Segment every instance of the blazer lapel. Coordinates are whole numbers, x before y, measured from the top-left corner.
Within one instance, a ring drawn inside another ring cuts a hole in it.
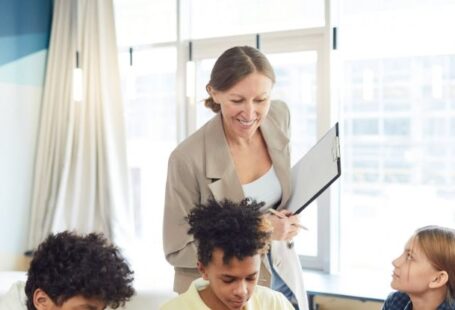
[[[209,122],[205,132],[205,152],[206,156],[205,160],[206,172],[206,177],[212,181],[208,186],[215,200],[220,201],[224,199],[229,199],[236,202],[244,199],[244,193],[236,172],[227,142],[225,136],[220,112]]]
[[[289,139],[279,127],[268,117],[260,127],[265,141],[267,145],[268,151],[278,178],[282,187],[283,192],[281,201],[278,210],[284,207],[289,199],[291,194],[291,179],[290,170],[289,147]]]

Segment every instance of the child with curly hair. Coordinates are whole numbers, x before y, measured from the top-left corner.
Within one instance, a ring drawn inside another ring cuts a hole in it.
[[[272,226],[259,210],[262,205],[244,198],[239,204],[226,200],[219,202],[211,200],[192,209],[187,217],[190,228],[188,233],[192,235],[196,242],[198,259],[197,266],[202,278],[194,280],[186,292],[162,306],[161,310],[202,310],[215,309],[219,310],[262,309],[272,310],[277,309],[294,310],[293,306],[281,293],[268,288],[257,285],[261,262],[261,255],[266,254],[270,245]]]
[[[134,294],[133,284],[133,273],[117,248],[109,243],[101,234],[92,233],[85,236],[79,236],[71,232],[63,232],[55,235],[51,234],[35,251],[28,271],[26,284],[18,281],[0,301],[0,310],[64,310],[81,309],[100,310],[110,307],[114,309],[124,305]]]

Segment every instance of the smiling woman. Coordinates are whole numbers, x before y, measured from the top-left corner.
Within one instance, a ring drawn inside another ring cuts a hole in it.
[[[227,142],[228,142],[241,183],[246,184],[250,183],[266,173],[270,168],[271,161],[265,145],[265,141],[258,129],[267,115],[270,108],[270,92],[272,88],[272,81],[267,77],[262,74],[252,73],[240,81],[230,89],[226,91],[217,91],[209,84],[208,89],[211,96],[220,107],[220,111],[223,121],[223,127]],[[255,162],[260,165],[255,166],[251,164]]]
[[[300,232],[296,225],[299,221],[298,216],[286,216],[284,209],[291,193],[289,138],[290,114],[287,106],[283,101],[270,101],[270,94],[275,81],[275,75],[272,67],[265,55],[255,48],[247,46],[236,46],[225,51],[216,61],[206,88],[210,97],[205,100],[206,106],[218,114],[179,145],[172,153],[169,159],[164,218],[164,246],[166,259],[175,267],[174,290],[180,293],[184,292],[198,275],[196,267],[197,261],[193,238],[187,234],[189,227],[183,220],[195,205],[206,203],[210,198],[220,202],[226,198],[237,203],[246,197],[265,202],[261,212],[274,207],[284,214],[280,217],[267,215],[272,224],[273,228],[271,252],[262,260],[264,269],[258,282],[284,293],[288,299],[300,309],[308,309],[306,293],[303,286],[301,266],[295,250],[287,247],[287,241],[291,240]],[[257,182],[263,185],[252,187],[246,187]]]
[[[261,136],[257,130],[261,123],[263,118],[267,116],[268,111],[270,108],[270,93],[273,85],[273,81],[263,74],[257,73],[252,73],[227,90],[218,90],[209,84],[207,87],[208,92],[219,107],[223,120],[225,134],[230,144],[241,144],[244,138],[248,141]]]

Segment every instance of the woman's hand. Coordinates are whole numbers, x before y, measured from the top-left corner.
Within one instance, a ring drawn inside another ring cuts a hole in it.
[[[292,215],[292,212],[285,210],[281,210],[274,214],[267,214],[266,217],[270,222],[273,227],[272,240],[287,240],[287,241],[291,240],[298,234],[300,229],[299,226],[300,221],[298,215]]]

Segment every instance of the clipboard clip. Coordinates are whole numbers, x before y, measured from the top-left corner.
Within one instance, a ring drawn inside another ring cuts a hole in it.
[[[333,161],[337,161],[341,156],[340,149],[340,145],[339,138],[337,135],[334,139],[334,142],[332,144],[332,157]]]

